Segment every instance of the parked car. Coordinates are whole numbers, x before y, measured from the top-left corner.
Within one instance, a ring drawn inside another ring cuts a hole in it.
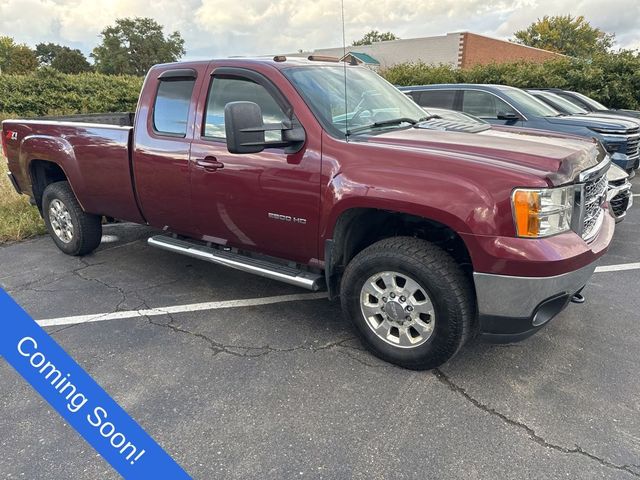
[[[629,174],[613,163],[607,173],[608,189],[607,197],[611,212],[618,223],[622,221],[633,204],[632,187]],[[435,122],[436,119],[442,119],[448,122],[454,122],[462,124],[469,124],[480,126],[491,125],[486,122],[472,115],[451,110],[428,107],[424,108],[431,120],[427,124],[433,124],[437,128],[441,128],[455,129],[459,131],[468,131],[470,129],[448,123],[444,124]]]
[[[476,134],[430,127],[424,111],[375,73],[364,67],[281,57],[270,59],[230,59],[168,64],[152,67],[145,80],[132,126],[120,126],[47,120],[5,120],[2,124],[2,143],[15,189],[30,196],[41,211],[51,237],[60,250],[71,255],[86,255],[100,245],[103,216],[151,225],[167,232],[148,239],[152,246],[268,277],[312,290],[327,288],[330,299],[340,297],[343,310],[368,348],[383,359],[413,369],[434,368],[449,359],[476,333],[495,341],[511,341],[531,335],[547,324],[585,286],[612,240],[615,221],[606,208],[608,157],[599,142],[549,133],[545,136],[483,128]]]
[[[611,109],[599,102],[589,97],[578,92],[571,91],[554,88],[540,89],[541,90],[546,90],[554,93],[570,101],[580,107],[590,112],[603,113],[614,115],[629,117],[640,118],[640,111],[627,109]]]
[[[541,129],[599,139],[610,154],[614,163],[628,171],[638,167],[640,160],[640,128],[634,120],[592,118],[582,115],[564,115],[523,90],[508,86],[467,84],[444,84],[412,87],[401,87],[400,90],[411,95],[418,104],[424,107],[435,107],[452,109],[475,115],[492,124]]]

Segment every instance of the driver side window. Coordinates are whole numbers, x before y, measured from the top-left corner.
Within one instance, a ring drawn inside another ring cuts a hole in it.
[[[264,124],[282,123],[287,117],[273,97],[265,87],[248,79],[239,77],[213,77],[212,82],[208,96],[203,132],[204,136],[219,139],[226,139],[226,134],[224,120],[224,109],[227,103],[238,101],[247,101],[255,103],[261,107]],[[264,138],[268,141],[281,141],[281,131],[267,131]]]
[[[511,113],[516,114],[515,110],[502,100],[494,95],[483,91],[471,90],[464,91],[462,107],[463,111],[481,118],[490,119],[498,119],[498,113]]]

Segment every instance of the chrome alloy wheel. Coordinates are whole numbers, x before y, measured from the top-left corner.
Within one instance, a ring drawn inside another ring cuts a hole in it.
[[[435,312],[433,304],[426,290],[417,282],[408,275],[396,272],[384,271],[373,275],[366,280],[361,290],[360,300],[361,310],[368,326],[380,339],[394,346],[402,348],[414,348],[426,342],[432,335],[435,322]]]
[[[54,199],[49,206],[49,219],[53,230],[56,236],[64,243],[69,243],[72,241],[74,233],[74,228],[70,214],[64,203],[58,199]]]

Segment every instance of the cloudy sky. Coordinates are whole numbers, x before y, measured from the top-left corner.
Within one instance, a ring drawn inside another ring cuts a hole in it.
[[[37,43],[50,41],[79,48],[88,55],[99,40],[98,33],[119,17],[150,16],[166,27],[167,32],[178,29],[186,40],[187,59],[209,58],[219,56],[265,54],[338,46],[342,44],[340,0],[29,0],[0,0],[0,35],[10,35],[20,42],[33,46]],[[619,47],[640,48],[640,0],[405,0],[344,0],[347,43],[351,42],[370,30],[392,31],[402,38],[425,36],[466,30],[505,39],[543,15],[566,14],[583,15],[594,25],[606,31],[615,33]]]

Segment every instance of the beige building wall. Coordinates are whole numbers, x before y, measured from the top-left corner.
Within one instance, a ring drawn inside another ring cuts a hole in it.
[[[457,68],[460,60],[459,55],[462,33],[451,33],[446,35],[423,38],[395,40],[375,43],[371,45],[357,46],[347,46],[346,51],[351,51],[365,53],[376,59],[380,64],[382,68],[389,67],[400,63],[415,62],[422,62],[430,64],[446,64]],[[343,47],[318,49],[313,52],[314,55],[332,56],[341,58],[343,54]]]

